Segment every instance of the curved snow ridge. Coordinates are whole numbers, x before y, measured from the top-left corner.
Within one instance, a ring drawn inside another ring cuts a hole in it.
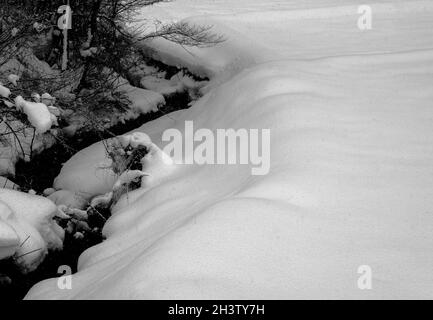
[[[83,253],[79,262],[79,272],[73,275],[73,290],[55,290],[57,278],[35,285],[26,298],[83,298],[116,299],[141,298],[183,299],[338,298],[431,298],[433,259],[431,255],[433,216],[427,213],[432,209],[433,139],[431,128],[432,111],[433,51],[383,55],[329,58],[310,61],[283,61],[263,63],[243,71],[227,82],[213,89],[189,109],[144,125],[139,130],[147,133],[155,144],[162,148],[161,134],[167,127],[184,131],[185,120],[193,120],[195,128],[248,128],[271,129],[271,172],[264,176],[252,176],[249,165],[179,165],[169,174],[158,179],[164,168],[160,161],[149,172],[158,181],[125,195],[116,206],[104,229],[107,240]],[[108,188],[103,181],[90,176],[95,164],[106,156],[99,143],[76,155],[67,167],[76,168],[73,163],[81,163],[78,171],[63,171],[57,180],[73,190],[84,190],[87,185],[73,182],[87,177],[92,190]],[[358,267],[366,264],[373,269],[373,290],[361,290],[357,287]]]

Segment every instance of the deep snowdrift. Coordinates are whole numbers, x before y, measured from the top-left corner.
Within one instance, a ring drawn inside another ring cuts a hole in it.
[[[167,128],[177,128],[182,131],[186,120],[193,120],[195,128],[271,128],[271,172],[264,176],[252,176],[248,165],[181,165],[166,167],[159,161],[150,161],[146,171],[151,175],[144,188],[131,192],[118,203],[104,229],[107,240],[82,254],[72,290],[56,290],[56,279],[47,280],[33,287],[26,298],[369,298],[433,298],[432,214],[433,204],[433,133],[431,124],[433,117],[433,4],[427,1],[395,2],[386,1],[373,5],[373,30],[363,32],[357,28],[357,1],[268,1],[235,1],[180,0],[150,9],[154,15],[215,15],[210,20],[229,37],[227,42],[215,48],[192,50],[195,57],[176,48],[162,41],[154,42],[161,60],[190,67],[213,77],[207,94],[190,109],[164,117],[140,127],[162,148],[161,134]],[[90,196],[110,191],[116,179],[103,168],[110,164],[100,143],[81,151],[67,163],[56,181],[56,187]],[[359,265],[370,265],[373,273],[373,290],[359,290],[357,285]]]

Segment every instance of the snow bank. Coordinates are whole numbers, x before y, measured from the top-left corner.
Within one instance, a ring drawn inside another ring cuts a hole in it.
[[[57,212],[57,208],[55,204],[46,198],[6,189],[0,189],[0,256],[6,257],[14,254],[14,260],[23,272],[29,272],[34,270],[43,260],[47,253],[48,249],[62,249],[64,233],[62,228],[52,219]]]
[[[137,130],[147,133],[154,143],[162,149],[161,135],[166,128],[175,128],[183,132],[185,120],[193,120],[195,128],[244,128],[271,129],[271,172],[265,176],[251,176],[249,165],[179,165],[168,167],[157,158],[150,158],[143,169],[152,179],[144,187],[124,195],[113,209],[113,215],[102,230],[108,239],[83,253],[79,259],[78,273],[73,276],[73,290],[53,291],[57,278],[41,282],[28,293],[27,298],[100,298],[224,299],[297,298],[433,298],[432,214],[433,134],[431,128],[433,92],[433,5],[427,1],[385,1],[373,4],[374,28],[368,33],[357,28],[357,1],[328,1],[179,0],[157,6],[172,16],[189,10],[188,15],[213,14],[219,30],[232,30],[229,41],[215,48],[194,49],[192,58],[181,49],[160,45],[159,57],[166,59],[171,55],[173,63],[191,66],[215,77],[208,93],[190,108],[153,121]],[[102,194],[111,189],[116,179],[107,179],[108,170],[94,170],[107,159],[101,142],[78,153],[65,166],[56,181],[56,187],[92,194]],[[357,287],[358,267],[365,264],[372,268],[373,290],[361,290]]]
[[[223,82],[246,68],[262,62],[289,59],[312,59],[337,56],[428,49],[432,47],[431,32],[431,4],[429,0],[404,1],[400,0],[380,0],[370,4],[373,14],[373,30],[363,31],[357,27],[359,17],[358,6],[367,4],[360,0],[297,0],[293,1],[279,0],[240,0],[236,1],[226,0],[207,1],[193,0],[178,0],[171,3],[164,3],[146,8],[140,18],[154,17],[160,21],[176,21],[185,19],[190,22],[213,27],[214,31],[225,36],[226,41],[212,48],[185,48],[171,43],[163,39],[143,43],[154,50],[154,58],[175,66],[183,66],[199,75],[211,77],[217,83]]]

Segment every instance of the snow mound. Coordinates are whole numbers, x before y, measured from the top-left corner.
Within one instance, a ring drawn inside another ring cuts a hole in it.
[[[55,204],[46,198],[12,190],[4,189],[0,189],[0,228],[1,233],[0,242],[1,254],[5,257],[14,254],[14,259],[17,265],[21,268],[23,272],[29,272],[35,270],[45,257],[49,249],[61,249],[63,245],[64,231],[52,218],[57,214],[57,208]],[[15,232],[15,236],[11,233],[11,229]]]
[[[71,290],[53,290],[57,279],[46,280],[33,287],[26,298],[169,299],[308,299],[433,298],[432,214],[433,202],[433,132],[431,128],[433,92],[433,4],[428,1],[376,1],[374,5],[374,29],[366,33],[357,28],[359,1],[337,1],[179,0],[150,8],[174,16],[181,13],[211,22],[230,36],[228,41],[214,48],[194,49],[189,52],[160,40],[152,43],[159,57],[176,65],[188,66],[213,77],[208,93],[190,108],[153,121],[140,128],[160,150],[164,147],[161,137],[165,129],[176,129],[183,133],[185,121],[194,121],[194,127],[215,130],[221,128],[271,129],[271,170],[267,176],[251,176],[249,165],[167,165],[157,153],[143,161],[143,187],[124,195],[115,206],[103,232],[108,240],[82,253]],[[71,191],[109,192],[116,180],[105,181],[96,175],[95,165],[106,160],[103,144],[98,143],[73,156],[57,179],[57,186]],[[373,290],[360,290],[357,286],[361,264],[372,268]]]
[[[113,171],[110,170],[112,163],[111,159],[107,156],[104,144],[98,143],[82,150],[65,163],[59,175],[54,182],[54,188],[58,190],[62,189],[71,191],[74,198],[76,194],[88,200],[94,196],[110,192],[117,178]],[[95,152],[95,147],[99,150]]]
[[[53,123],[51,114],[46,105],[43,103],[32,102],[24,100],[20,95],[15,98],[15,103],[17,107],[24,112],[27,116],[29,121],[36,130],[37,133],[44,133],[50,129]]]

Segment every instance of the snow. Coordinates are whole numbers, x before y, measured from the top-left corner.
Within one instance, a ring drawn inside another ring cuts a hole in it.
[[[72,192],[88,199],[96,195],[103,194],[109,192],[117,179],[116,175],[111,171],[106,169],[111,167],[111,159],[105,157],[106,151],[103,144],[98,144],[93,147],[84,149],[75,155],[63,165],[60,175],[54,180],[54,188],[58,190],[68,190]]]
[[[165,104],[165,100],[163,96],[159,93],[153,91],[140,88],[130,85],[128,81],[122,77],[109,70],[104,71],[112,75],[110,81],[112,81],[113,85],[116,89],[116,91],[121,92],[126,95],[127,98],[130,102],[130,107],[133,112],[145,114],[152,111],[157,111],[159,106]]]
[[[53,290],[57,279],[46,280],[36,285],[27,295],[27,299],[66,298],[126,299],[130,298],[195,299],[328,298],[332,299],[413,298],[433,298],[432,214],[433,134],[431,129],[433,90],[433,6],[432,1],[376,1],[373,5],[373,29],[361,31],[357,26],[359,0],[292,1],[274,0],[178,0],[143,9],[143,16],[153,15],[164,21],[175,17],[207,22],[229,38],[217,47],[184,49],[161,40],[145,43],[156,50],[155,56],[167,63],[186,67],[212,78],[205,95],[188,110],[179,111],[146,124],[136,131],[147,133],[156,149],[144,158],[142,187],[123,196],[114,207],[103,231],[107,240],[81,254],[71,290]],[[264,176],[251,176],[249,165],[167,165],[160,151],[164,145],[160,138],[165,129],[175,128],[183,132],[185,121],[193,120],[195,128],[271,128],[271,172]],[[55,184],[56,188],[93,195],[111,192],[116,179],[104,165],[110,164],[101,142],[81,151],[65,164]],[[373,290],[361,290],[357,287],[358,269],[362,264],[372,267]]]
[[[121,136],[119,139],[121,144],[123,148],[130,146],[135,149],[141,146],[147,147],[148,146],[152,143],[150,137],[146,134],[142,132],[133,132],[133,133]]]
[[[92,47],[88,49],[80,49],[80,55],[85,58],[87,57],[91,57],[91,56],[96,54],[98,50],[98,48],[94,47]]]
[[[20,243],[19,238],[16,232],[12,226],[5,220],[10,213],[10,208],[5,205],[4,203],[0,202],[0,259],[3,259],[12,256],[16,251]]]
[[[11,34],[13,38],[14,37],[18,34],[19,30],[20,29],[14,28],[11,30]]]
[[[53,97],[48,93],[43,93],[41,97],[41,102],[47,106],[52,106],[55,102],[55,98]],[[35,96],[36,98],[38,97],[36,96]]]
[[[166,79],[157,75],[147,75],[141,78],[140,84],[145,88],[154,91],[158,92],[165,96],[168,96],[175,93],[193,89],[198,89],[202,87],[207,82],[198,82],[194,81],[191,77],[184,75],[183,72],[178,72],[180,73],[176,74],[169,79]]]
[[[13,255],[16,251],[19,244],[19,240],[18,236],[15,231],[11,226],[0,219],[0,259],[8,258],[9,257]]]
[[[9,82],[10,82],[15,86],[17,86],[17,80],[18,82],[20,78],[19,76],[14,74],[10,74],[8,77]]]
[[[32,92],[31,97],[34,101],[35,102],[39,103],[40,101],[41,103],[41,96],[37,93],[33,93]]]
[[[0,96],[4,98],[8,98],[11,93],[9,89],[8,88],[4,86],[0,83]]]
[[[8,179],[4,177],[0,176],[0,188],[14,189],[18,190],[19,188],[19,186],[15,184],[15,183]]]
[[[87,207],[88,202],[86,201],[86,197],[77,193],[66,190],[60,190],[52,192],[46,197],[51,200],[57,205],[65,205],[74,208],[83,209]]]
[[[8,121],[10,128],[3,122],[0,123],[0,132],[3,133],[3,140],[0,146],[0,175],[15,175],[15,164],[20,158],[26,161],[30,161],[30,154],[38,154],[40,151],[53,145],[55,141],[54,137],[51,135],[36,135],[34,138],[34,128],[25,125],[20,121]],[[16,133],[12,135],[11,130]]]
[[[140,170],[127,170],[121,174],[115,183],[113,187],[113,191],[119,190],[121,187],[130,183],[137,179],[147,175],[146,173]]]
[[[120,88],[126,93],[126,94],[131,103],[131,108],[138,111],[143,114],[153,111],[157,111],[159,106],[165,104],[165,100],[163,96],[158,93],[153,91],[140,88],[134,87],[130,85],[125,85]]]
[[[44,103],[40,103],[28,101],[24,100],[20,95],[15,98],[15,103],[18,109],[22,110],[27,116],[29,121],[36,130],[37,133],[44,133],[50,129],[53,124],[51,114],[47,107]]]
[[[47,253],[48,249],[61,249],[63,245],[63,241],[64,233],[62,228],[52,219],[57,212],[57,208],[54,203],[43,197],[38,196],[7,189],[0,189],[0,255],[7,256],[14,254],[14,262],[21,268],[23,272],[29,272],[35,270],[45,257]],[[15,231],[15,236],[11,231]],[[5,252],[7,248],[10,252]]]

